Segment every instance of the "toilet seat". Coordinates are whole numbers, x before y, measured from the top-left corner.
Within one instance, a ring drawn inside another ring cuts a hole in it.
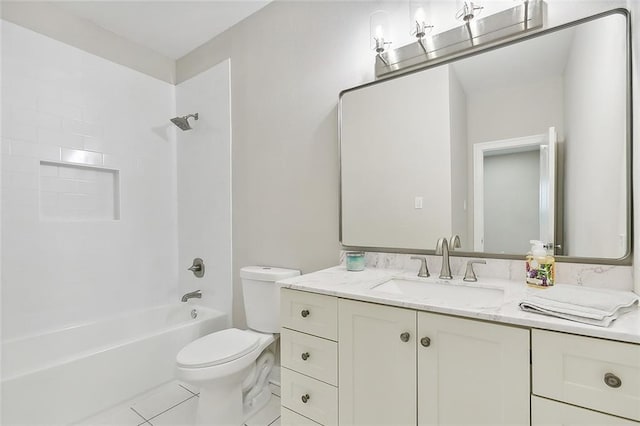
[[[258,334],[232,328],[207,335],[192,342],[183,348],[177,355],[176,360],[179,367],[186,368],[202,368],[215,366],[231,362],[255,350],[261,341]]]

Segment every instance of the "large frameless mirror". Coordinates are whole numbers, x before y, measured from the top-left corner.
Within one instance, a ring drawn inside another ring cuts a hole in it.
[[[344,246],[397,251],[432,250],[438,238],[460,235],[463,253],[499,257],[522,257],[530,248],[529,240],[542,240],[562,259],[582,262],[629,263],[630,256],[631,209],[630,182],[630,107],[628,17],[626,11],[617,10],[531,36],[422,70],[343,91],[340,97],[341,206],[341,241]]]

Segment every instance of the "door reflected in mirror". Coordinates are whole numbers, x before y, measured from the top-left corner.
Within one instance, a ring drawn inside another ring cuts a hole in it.
[[[530,249],[529,240],[542,240],[560,256],[576,261],[629,259],[630,205],[628,16],[617,11],[554,30],[550,30],[492,49],[423,70],[343,91],[340,98],[341,210],[341,241],[344,246],[412,251],[433,249],[438,238],[460,234],[463,252],[478,252],[502,255],[523,255]]]

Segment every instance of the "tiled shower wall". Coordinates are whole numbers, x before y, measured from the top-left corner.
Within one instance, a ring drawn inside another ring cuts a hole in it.
[[[2,338],[8,339],[177,300],[177,228],[175,131],[168,119],[175,116],[175,88],[171,85],[87,53],[10,23],[2,21]]]

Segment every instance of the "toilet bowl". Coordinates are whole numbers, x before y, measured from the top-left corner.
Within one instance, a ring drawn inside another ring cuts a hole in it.
[[[249,330],[242,330],[234,328],[224,330],[204,336],[190,343],[179,352],[176,358],[177,377],[200,388],[196,420],[197,426],[212,425],[241,425],[268,402],[271,396],[268,379],[274,363],[274,354],[267,348],[278,339],[279,325],[279,287],[275,284],[278,280],[299,275],[299,271],[280,268],[255,266],[242,268],[240,274],[242,279],[244,300]]]

